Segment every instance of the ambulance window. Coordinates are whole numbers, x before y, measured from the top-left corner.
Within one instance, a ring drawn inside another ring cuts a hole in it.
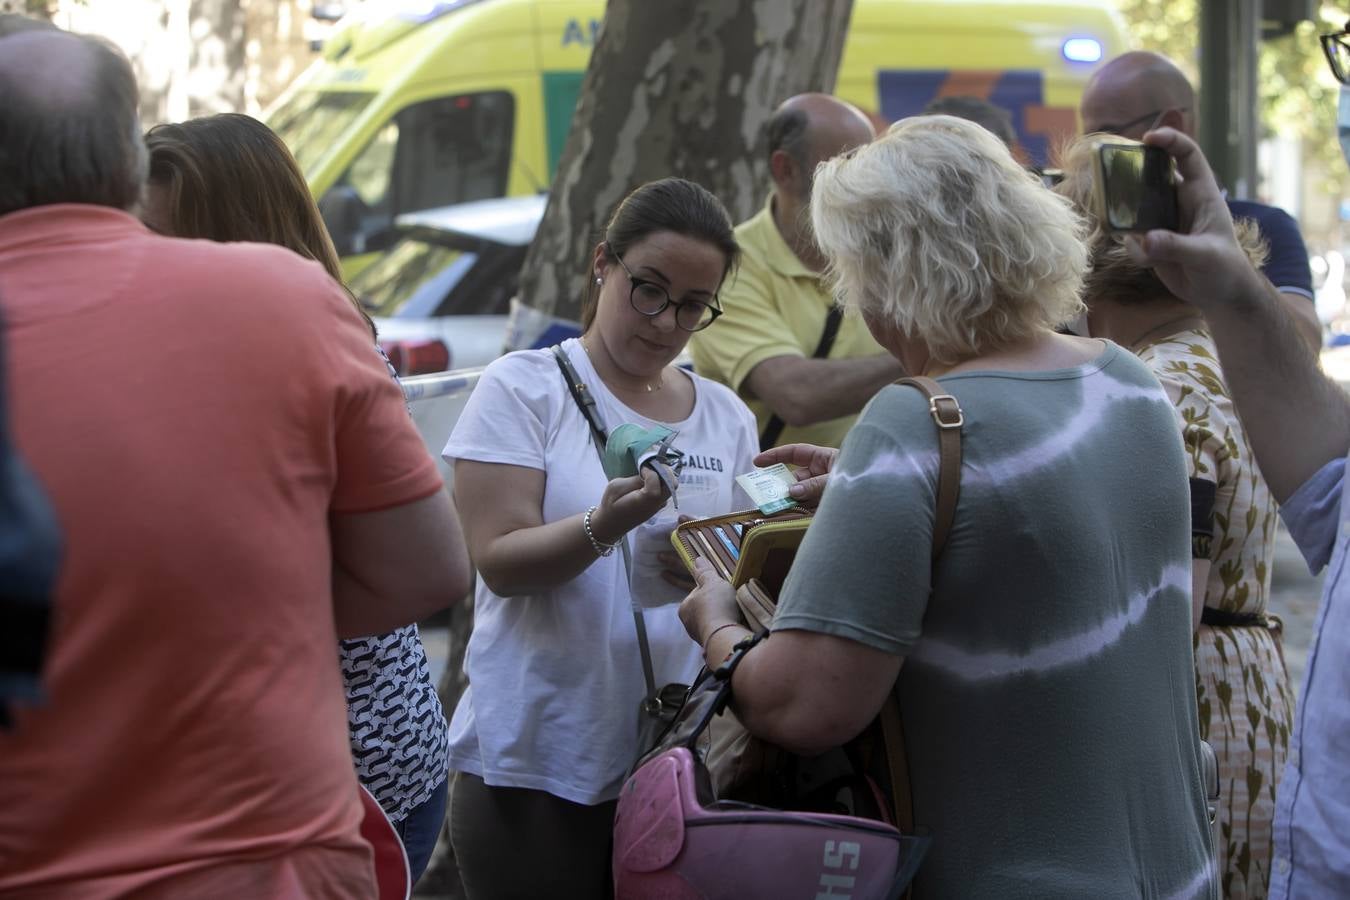
[[[292,96],[289,101],[272,115],[269,124],[289,147],[307,178],[312,178],[316,165],[335,145],[339,144],[344,133],[374,97],[372,93],[342,93],[303,91]]]
[[[368,208],[375,209],[382,207],[387,199],[394,158],[400,131],[398,121],[391,121],[382,128],[363,152],[352,164],[344,181],[351,186]]]
[[[514,113],[512,96],[506,92],[491,92],[439,98],[407,106],[377,133],[338,183],[350,187],[360,198],[368,213],[393,215],[505,195],[510,163]]]
[[[435,99],[409,107],[398,114],[399,134],[393,170],[398,213],[505,196],[510,163],[514,120],[513,98],[508,92],[488,92]]]

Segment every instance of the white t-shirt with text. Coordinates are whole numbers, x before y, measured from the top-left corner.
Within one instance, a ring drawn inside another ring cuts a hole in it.
[[[573,802],[592,804],[615,798],[637,751],[638,706],[646,692],[621,552],[597,560],[572,581],[532,596],[501,597],[477,582],[474,629],[464,662],[470,683],[453,716],[450,728],[450,769],[479,775],[488,785],[540,789]],[[521,466],[546,472],[542,519],[548,523],[576,515],[599,503],[607,482],[587,426],[549,349],[514,352],[493,362],[482,375],[442,454],[449,463],[461,459]],[[695,386],[694,412],[684,421],[664,423],[680,432],[673,445],[686,456],[678,493],[679,513],[701,518],[751,506],[733,477],[750,469],[758,447],[755,420],[743,402],[726,387],[687,372]],[[692,681],[701,663],[701,653],[678,620],[676,602],[683,592],[653,587],[640,589],[657,684]],[[594,396],[608,431],[622,423],[655,424],[623,404],[605,388],[577,339],[561,345]],[[643,572],[655,567],[653,555],[668,546],[676,512],[669,507],[657,516],[665,522],[634,537],[635,584],[655,585]]]

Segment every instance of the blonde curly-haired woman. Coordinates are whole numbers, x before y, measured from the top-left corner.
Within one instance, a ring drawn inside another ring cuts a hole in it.
[[[1185,463],[1167,398],[1142,362],[1112,343],[1055,334],[1054,327],[1076,315],[1087,256],[1077,215],[1016,163],[998,139],[975,124],[941,115],[903,120],[876,142],[818,168],[811,204],[816,239],[830,260],[837,293],[909,372],[935,376],[965,411],[960,495],[944,552],[931,561],[939,438],[925,398],[898,385],[879,392],[844,441],[818,512],[782,592],[772,635],[747,654],[733,677],[736,713],[751,733],[800,752],[817,753],[859,734],[895,689],[903,712],[915,822],[933,836],[914,885],[914,897],[1113,898],[1212,896],[1212,852],[1203,787],[1190,646],[1189,537]],[[730,587],[705,568],[681,610],[687,629],[715,665],[745,636]]]

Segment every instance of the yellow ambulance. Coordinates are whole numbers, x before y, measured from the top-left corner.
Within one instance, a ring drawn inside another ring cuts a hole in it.
[[[400,214],[477,200],[545,191],[564,146],[584,72],[604,11],[604,0],[384,0],[360,5],[325,44],[322,54],[265,115],[294,151],[352,274],[394,239],[393,220]],[[1057,137],[1075,131],[1078,98],[1096,64],[1126,49],[1126,32],[1112,2],[1044,0],[856,0],[835,92],[885,122],[917,113],[936,97],[955,95],[979,96],[1009,111],[1022,146],[1032,161],[1041,162]]]

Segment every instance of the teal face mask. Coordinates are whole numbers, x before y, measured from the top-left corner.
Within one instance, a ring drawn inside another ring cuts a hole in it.
[[[1342,85],[1340,89],[1337,123],[1338,136],[1343,154],[1350,165],[1350,87]]]

